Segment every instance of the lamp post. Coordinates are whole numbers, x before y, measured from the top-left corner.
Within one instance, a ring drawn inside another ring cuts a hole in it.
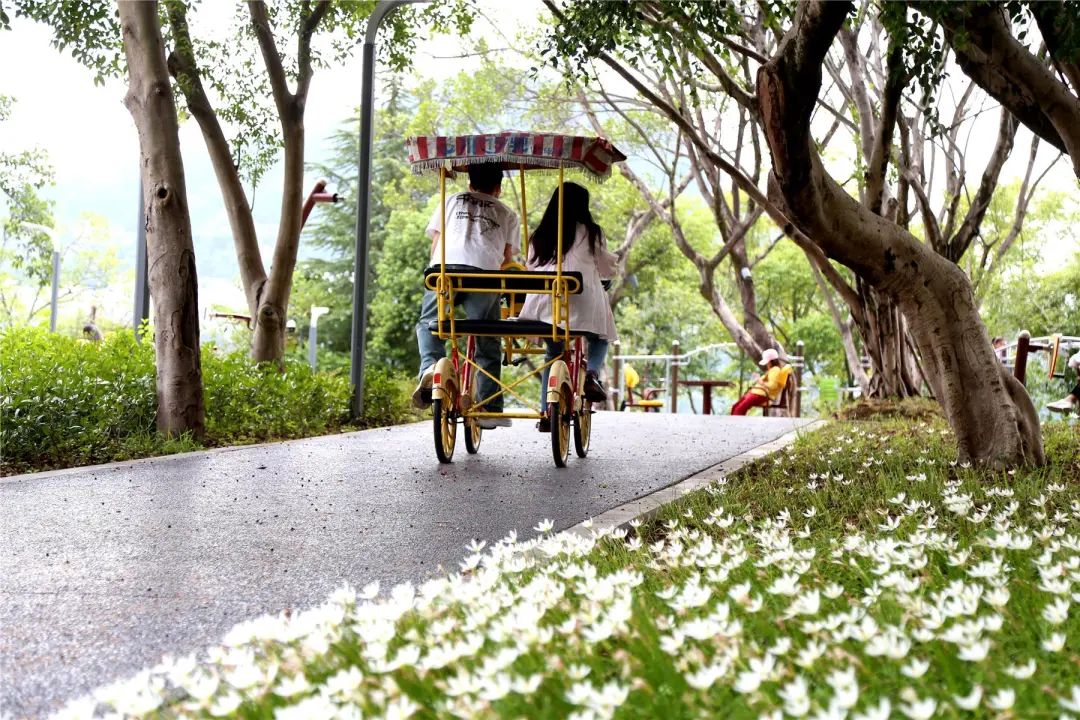
[[[60,264],[60,255],[57,243],[58,234],[54,228],[31,222],[25,221],[21,223],[24,227],[44,233],[50,237],[52,248],[52,271],[50,317],[50,332],[55,333],[57,319]]]
[[[355,231],[355,250],[350,359],[350,379],[353,391],[350,406],[352,417],[357,418],[363,415],[364,357],[367,323],[367,286],[370,207],[370,193],[374,95],[373,91],[377,32],[383,21],[402,5],[427,0],[379,0],[368,19],[362,54],[362,100],[360,106],[357,209]]]
[[[316,368],[317,358],[317,329],[318,319],[329,312],[329,308],[320,306],[312,306],[311,311],[309,328],[308,349],[308,354],[309,364],[313,372]]]

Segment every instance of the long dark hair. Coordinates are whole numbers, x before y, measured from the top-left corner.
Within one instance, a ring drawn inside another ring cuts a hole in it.
[[[585,187],[567,181],[564,185],[563,231],[563,253],[564,257],[576,241],[576,225],[583,224],[587,231],[590,254],[595,255],[601,239],[601,229],[593,219],[589,207],[589,194]],[[531,257],[535,264],[541,266],[555,262],[557,255],[558,227],[558,189],[556,188],[540,222],[530,237]]]

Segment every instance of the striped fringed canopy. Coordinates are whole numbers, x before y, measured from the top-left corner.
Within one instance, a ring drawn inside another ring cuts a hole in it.
[[[410,137],[406,141],[409,162],[415,175],[443,167],[452,171],[464,171],[469,165],[481,163],[498,163],[507,171],[544,169],[551,170],[560,167],[579,170],[597,181],[602,181],[610,177],[612,164],[626,160],[626,156],[605,139],[566,135],[520,132],[504,132],[492,134],[459,136],[430,136]]]

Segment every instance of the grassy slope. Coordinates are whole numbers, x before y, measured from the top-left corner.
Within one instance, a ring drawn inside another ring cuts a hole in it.
[[[951,435],[939,419],[927,418],[838,423],[666,509],[659,519],[630,532],[601,532],[590,542],[557,535],[519,543],[510,538],[465,559],[466,575],[398,588],[380,601],[367,592],[341,591],[320,608],[289,618],[265,618],[238,628],[208,664],[172,663],[107,693],[119,705],[158,696],[154,679],[189,690],[167,694],[166,715],[215,711],[254,717],[415,713],[419,717],[781,717],[1051,717],[1080,715],[1080,529],[1080,434],[1076,425],[1052,424],[1045,427],[1049,467],[993,475],[954,465]],[[216,677],[213,694],[190,691]]]

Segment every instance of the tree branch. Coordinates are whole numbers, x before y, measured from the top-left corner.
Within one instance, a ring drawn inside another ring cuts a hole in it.
[[[1002,108],[997,142],[985,169],[978,189],[970,204],[963,222],[954,235],[946,241],[946,258],[958,263],[979,231],[983,219],[988,209],[994,193],[998,185],[1001,169],[1011,153],[1017,127],[1016,121],[1007,109]]]
[[[171,1],[164,4],[174,40],[174,48],[168,58],[167,66],[183,95],[188,109],[199,125],[220,187],[233,238],[244,291],[250,315],[254,316],[259,296],[267,276],[262,260],[251,209],[237,169],[233,161],[231,149],[202,83],[200,70],[195,59],[187,18],[187,8],[183,2]]]
[[[312,75],[311,50],[311,37],[330,8],[330,0],[319,0],[314,9],[306,18],[302,18],[302,24],[298,39],[298,76],[296,96],[301,103],[305,101],[309,88]]]
[[[258,41],[270,81],[272,91],[279,114],[283,123],[290,115],[289,108],[293,98],[289,90],[287,79],[280,56],[276,46],[265,3],[261,0],[249,0],[248,5],[253,27]]]

